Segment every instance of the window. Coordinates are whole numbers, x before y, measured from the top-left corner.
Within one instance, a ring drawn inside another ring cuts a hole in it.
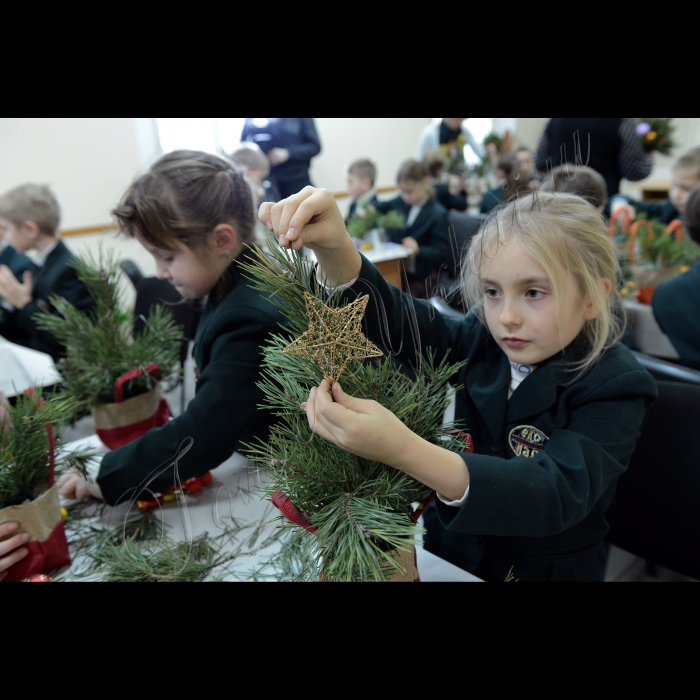
[[[478,143],[482,143],[485,137],[492,132],[494,119],[492,118],[469,118],[466,125]],[[464,151],[465,160],[468,166],[473,167],[481,162],[481,158],[477,155],[469,144],[466,144]],[[442,118],[432,118],[433,124],[438,125],[442,120]]]
[[[167,153],[179,149],[189,149],[222,154],[231,154],[239,144],[245,118],[156,118],[158,136],[163,153]]]

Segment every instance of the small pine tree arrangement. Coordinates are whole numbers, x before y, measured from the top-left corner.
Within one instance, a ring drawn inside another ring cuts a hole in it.
[[[386,230],[394,230],[406,228],[406,219],[401,213],[395,210],[391,210],[385,214],[380,213],[374,206],[368,206],[361,214],[355,213],[348,219],[347,230],[351,237],[358,239],[362,239],[371,230],[377,228],[382,228]]]
[[[398,553],[411,547],[420,529],[413,516],[413,505],[424,500],[431,493],[427,487],[397,469],[353,455],[315,435],[299,405],[308,399],[310,389],[324,380],[324,372],[315,360],[286,353],[289,338],[277,334],[264,349],[264,378],[259,384],[267,397],[261,408],[273,411],[279,419],[268,442],[250,446],[252,459],[270,475],[264,493],[267,498],[280,491],[288,497],[298,513],[316,529],[315,534],[302,533],[293,557],[308,564],[298,575],[301,581],[320,577],[329,581],[386,581],[399,572]],[[390,357],[374,361],[350,360],[341,379],[345,393],[382,403],[418,435],[451,451],[465,450],[464,436],[453,424],[443,425],[443,416],[451,398],[447,383],[463,364],[449,365],[428,354],[415,369],[415,379],[399,371]],[[244,267],[255,288],[267,293],[289,319],[293,337],[297,340],[309,330],[309,296],[335,310],[347,307],[340,294],[329,294],[317,284],[312,264],[298,253],[281,249],[269,240],[270,256],[257,249],[257,263]],[[284,521],[283,526],[295,527]]]
[[[86,451],[78,452],[66,449],[57,436],[60,426],[70,423],[73,418],[76,406],[74,401],[61,396],[42,397],[42,389],[38,387],[18,395],[14,404],[5,406],[0,418],[0,509],[33,500],[40,496],[49,486],[51,453],[62,471],[75,469],[83,473],[87,462],[93,455]]]
[[[97,261],[90,256],[76,258],[73,263],[79,278],[86,286],[94,302],[94,307],[89,313],[82,312],[63,299],[54,295],[51,301],[59,314],[40,313],[36,315],[38,326],[50,333],[66,347],[66,355],[56,364],[62,379],[61,386],[66,395],[91,409],[114,401],[114,384],[117,379],[132,370],[156,363],[160,366],[160,381],[177,380],[180,370],[180,349],[184,336],[183,329],[175,324],[172,314],[161,306],[156,306],[152,309],[143,332],[134,338],[132,315],[122,307],[118,282],[122,272],[113,253],[105,253],[100,249]],[[124,390],[124,399],[144,393],[152,388],[156,381],[152,376],[145,374],[126,383]]]

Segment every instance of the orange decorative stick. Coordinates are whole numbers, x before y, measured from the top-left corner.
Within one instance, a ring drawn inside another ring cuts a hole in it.
[[[610,218],[609,227],[609,237],[614,240],[615,232],[615,228],[618,219],[622,219],[621,226],[624,234],[629,229],[630,223],[630,216],[628,210],[624,207],[620,207],[613,212]]]
[[[671,236],[676,232],[675,239],[678,242],[682,240],[684,234],[684,230],[683,221],[679,219],[675,219],[670,223],[666,229],[665,235]]]
[[[635,243],[638,231],[641,226],[644,226],[649,232],[651,242],[654,238],[654,232],[653,227],[648,220],[639,220],[633,224],[630,230],[630,264],[635,265]]]

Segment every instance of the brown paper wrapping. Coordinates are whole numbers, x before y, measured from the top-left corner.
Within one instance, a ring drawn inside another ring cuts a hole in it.
[[[33,501],[19,505],[8,506],[0,511],[0,525],[9,522],[19,522],[19,529],[2,539],[7,539],[25,531],[30,535],[30,541],[37,541],[42,542],[46,540],[61,519],[60,505],[58,488],[55,484],[41,496]]]
[[[128,399],[120,403],[105,404],[91,410],[96,429],[107,430],[120,428],[147,420],[154,416],[161,401],[164,397],[164,392],[161,384],[157,383],[152,389],[147,392]]]

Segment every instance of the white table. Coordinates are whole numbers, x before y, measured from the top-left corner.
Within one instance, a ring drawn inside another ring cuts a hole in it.
[[[679,356],[669,339],[662,331],[655,320],[651,305],[639,303],[635,300],[625,300],[624,305],[628,314],[629,322],[632,328],[635,343],[641,352],[667,360],[678,360]]]
[[[0,388],[8,398],[20,394],[30,386],[50,386],[56,384],[61,378],[55,367],[52,357],[47,354],[33,350],[10,342],[0,335]]]
[[[260,526],[260,536],[254,548],[243,548],[243,553],[227,566],[227,572],[216,572],[226,581],[274,580],[275,572],[266,565],[270,557],[279,551],[280,543],[276,541],[265,547],[258,546],[276,532],[277,524],[274,520],[281,514],[269,501],[260,500],[261,475],[249,465],[242,455],[235,453],[232,457],[212,472],[213,481],[199,493],[185,497],[186,508],[181,512],[176,503],[163,504],[162,519],[169,527],[166,531],[172,540],[184,541],[208,531],[212,538],[221,533],[232,517],[238,526],[250,525],[252,529],[242,532],[238,542],[245,540],[256,526]],[[418,572],[422,582],[479,582],[477,578],[423,550],[422,546],[417,546]],[[118,527],[127,513],[126,504],[106,509],[104,516],[95,519],[95,526]],[[95,435],[69,443],[72,448],[89,448],[105,453],[106,449]],[[78,557],[64,574],[67,580],[71,580],[71,570],[80,571],[85,563]],[[231,548],[237,545],[231,542]]]
[[[411,250],[399,244],[389,242],[376,246],[370,250],[361,250],[360,252],[371,262],[376,266],[382,275],[387,281],[400,289],[403,289],[403,274],[402,261],[407,261],[414,254]],[[315,262],[316,258],[312,250],[306,249],[307,253],[307,257]]]

